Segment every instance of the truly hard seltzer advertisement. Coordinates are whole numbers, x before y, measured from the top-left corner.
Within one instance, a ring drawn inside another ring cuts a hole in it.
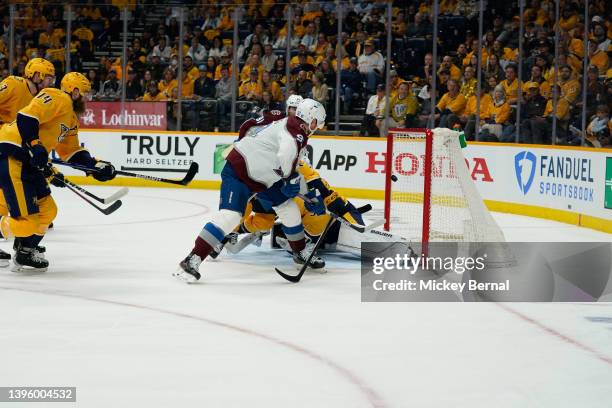
[[[362,246],[361,275],[361,294],[363,302],[441,302],[452,301],[487,302],[612,302],[612,242],[537,243],[528,242],[522,243],[428,243],[426,256],[421,247],[407,243],[381,243],[363,242]]]

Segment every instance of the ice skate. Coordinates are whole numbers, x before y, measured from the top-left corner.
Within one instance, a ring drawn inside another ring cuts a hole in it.
[[[13,265],[10,271],[19,273],[22,272],[46,272],[49,264],[49,262],[40,255],[38,251],[34,248],[21,247],[16,252],[13,261]]]
[[[295,267],[299,270],[305,264],[311,253],[315,245],[308,246],[300,251],[293,251],[293,258]],[[321,273],[326,273],[327,271],[325,268],[325,261],[321,258],[315,255],[314,255],[308,264],[307,270],[311,271],[315,271]]]
[[[197,255],[192,253],[187,256],[179,265],[179,270],[173,273],[174,277],[187,283],[193,283],[199,280],[201,276],[198,270],[203,260]]]
[[[11,259],[11,255],[8,253],[0,249],[0,268],[8,267]]]

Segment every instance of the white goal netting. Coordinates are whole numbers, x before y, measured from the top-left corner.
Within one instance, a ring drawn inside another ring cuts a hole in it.
[[[413,241],[505,242],[503,233],[490,214],[477,190],[465,161],[459,141],[459,133],[448,129],[437,128],[432,131],[421,129],[393,129],[389,131],[390,165],[397,182],[387,182],[386,209],[389,216],[390,231]],[[431,138],[431,155],[426,154],[427,137]],[[426,170],[429,166],[431,177],[426,177]]]

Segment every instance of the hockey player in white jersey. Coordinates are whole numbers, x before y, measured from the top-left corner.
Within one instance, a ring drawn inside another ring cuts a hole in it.
[[[299,95],[290,95],[286,101],[286,112],[284,113],[279,110],[263,111],[261,117],[248,119],[240,126],[239,133],[239,140],[247,136],[255,136],[259,130],[275,121],[285,118],[287,116],[294,116],[298,106],[304,99]]]
[[[219,212],[204,227],[196,239],[194,247],[188,255],[180,264],[179,270],[172,275],[189,283],[200,279],[199,268],[202,262],[215,249],[219,249],[224,238],[239,225],[248,201],[254,193],[260,201],[274,210],[283,224],[283,229],[293,252],[293,258],[297,267],[303,265],[309,254],[305,251],[305,237],[299,208],[292,199],[300,193],[303,184],[297,170],[297,164],[311,134],[319,128],[324,126],[326,114],[323,106],[315,100],[305,99],[297,107],[295,116],[290,116],[272,123],[258,132],[256,137],[246,137],[236,142],[227,156],[227,162],[221,174],[222,181],[220,195]],[[315,268],[324,268],[324,262],[318,258],[313,258],[308,267]]]

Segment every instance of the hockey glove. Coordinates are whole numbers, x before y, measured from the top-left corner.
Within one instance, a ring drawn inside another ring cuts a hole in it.
[[[49,156],[47,151],[37,138],[32,143],[29,148],[28,151],[30,158],[30,162],[32,166],[42,171],[46,168],[49,160]]]
[[[310,203],[309,201],[304,201],[305,209],[314,215],[322,215],[326,212],[322,197],[317,194],[316,190],[310,190],[305,196],[311,199]]]
[[[61,188],[65,187],[65,179],[64,175],[52,166],[48,164],[43,171],[43,175],[52,185],[56,187]]]
[[[280,189],[281,193],[288,198],[294,198],[299,193],[300,189],[300,178],[298,173],[293,173],[285,182],[283,186]]]
[[[92,176],[97,180],[103,182],[109,181],[115,178],[116,174],[115,167],[109,162],[100,160],[96,162],[95,167],[96,171],[92,172]]]

